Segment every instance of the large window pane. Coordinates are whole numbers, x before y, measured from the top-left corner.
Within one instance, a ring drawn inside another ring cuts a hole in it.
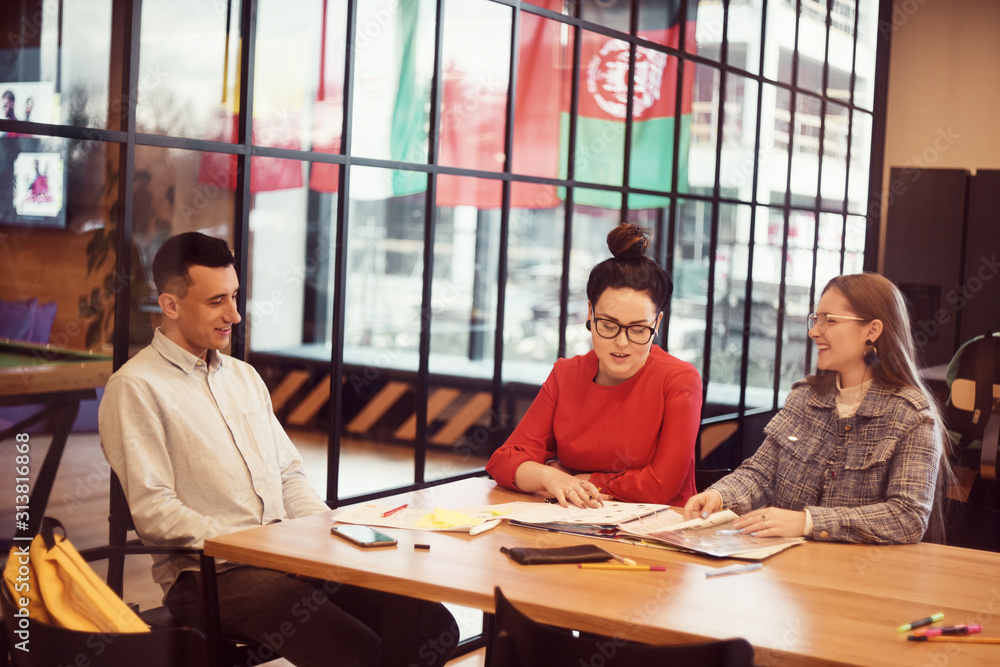
[[[794,121],[795,135],[792,140],[794,144],[791,161],[791,191],[796,195],[803,196],[814,202],[817,192],[819,160],[819,144],[821,128],[821,102],[818,98],[804,94],[797,94]]]
[[[477,209],[471,206],[459,206],[451,209],[439,209],[434,238],[434,268],[431,289],[431,347],[430,368],[433,373],[482,378],[492,377],[495,349],[496,313],[497,300],[500,214],[497,209]],[[483,191],[496,198],[500,196],[501,182],[481,179],[460,179],[470,181],[482,181],[467,187]]]
[[[826,26],[827,12],[825,0],[821,2],[814,0],[802,0],[797,45],[798,58],[797,87],[816,92],[823,92],[823,76],[827,38],[827,30]]]
[[[871,115],[861,111],[854,111],[852,127],[850,173],[848,188],[848,204],[849,212],[863,214],[867,212],[872,138],[872,119]]]
[[[752,185],[756,163],[754,150],[756,138],[758,83],[735,74],[727,75],[727,94],[725,124],[723,130],[723,146],[720,158],[720,187],[732,192],[738,198],[744,201],[752,201]]]
[[[521,12],[521,43],[518,68],[512,171],[521,174],[546,177],[558,177],[560,164],[564,164],[568,145],[560,127],[567,127],[572,83],[572,61],[574,34],[566,29],[564,24],[526,12]],[[523,200],[520,196],[512,199],[516,207]],[[503,126],[499,124],[492,130],[498,134]]]
[[[4,118],[32,122],[120,129],[120,109],[109,108],[109,100],[115,98],[109,87],[121,84],[119,75],[122,53],[116,52],[112,58],[112,48],[118,40],[112,40],[112,0],[82,0],[75,2],[39,2],[23,0],[7,0],[4,14],[8,17],[19,16],[20,23],[1,24],[3,39],[0,45],[0,90],[11,93],[10,110],[5,109]]]
[[[240,3],[207,3],[196,0],[146,0],[142,5],[142,24],[137,121],[142,130],[148,133],[232,142],[236,140],[235,129],[239,96]]]
[[[352,169],[346,256],[344,347],[345,372],[359,381],[346,383],[344,395],[345,437],[361,439],[376,451],[397,441],[396,431],[415,411],[415,372],[418,368],[422,299],[423,252],[425,244],[423,196],[390,197],[395,174],[388,170],[356,167]],[[374,480],[367,475],[363,491],[367,492],[413,481],[411,450],[402,454],[396,450],[393,472]],[[339,483],[343,486],[356,479],[365,464],[364,460],[342,459]]]
[[[749,236],[751,207],[746,205],[724,205],[720,205],[720,218],[718,244],[715,259],[715,289],[712,297],[713,319],[712,347],[710,373],[707,385],[707,402],[725,405],[737,405],[739,401],[741,364],[743,357],[743,336],[746,305],[746,283],[749,266]]]
[[[258,3],[254,86],[255,90],[253,136],[253,144],[339,153],[343,111],[343,86],[347,0],[328,0],[322,4],[306,0],[285,1],[263,0]],[[360,54],[370,49],[373,38],[361,31],[357,50]]]
[[[360,0],[358,4],[357,47],[355,51],[352,147],[352,153],[367,157],[419,163],[427,162],[428,114],[434,51],[435,9],[433,0],[412,0],[405,2],[390,0]],[[423,189],[423,176],[400,172],[394,187],[398,195]],[[412,175],[415,180],[412,184],[407,177]]]
[[[749,0],[738,3],[730,3],[727,35],[730,43],[727,63],[731,66],[745,69],[752,74],[758,74],[760,69],[762,17],[762,0]],[[719,29],[712,24],[710,28],[714,31]],[[700,12],[705,11],[700,8]]]
[[[789,161],[789,141],[791,130],[791,96],[789,91],[766,83],[762,88],[762,110],[760,122],[760,151],[758,157],[758,174],[757,201],[767,203],[772,201],[772,193],[781,193],[782,200],[787,187],[787,173]]]
[[[879,3],[869,0],[862,0],[859,4],[858,29],[856,49],[856,57],[854,99],[855,104],[864,109],[873,109],[875,90],[874,87],[876,63],[876,53],[879,27],[878,23]],[[849,0],[840,0],[835,4],[844,4]]]
[[[99,142],[41,137],[0,137],[0,180],[10,188],[0,210],[0,296],[6,303],[3,318],[4,338],[109,354],[115,325],[115,300],[128,280],[120,280],[115,271],[117,249],[116,220],[112,214],[118,194],[118,145]],[[137,279],[132,294],[132,312],[139,319],[145,284],[141,263],[135,268]]]
[[[489,171],[503,170],[506,157],[504,149],[511,26],[512,17],[510,9],[485,0],[467,0],[446,3],[444,40],[442,56],[444,75],[440,130],[440,164]]]
[[[569,315],[566,338],[567,344],[566,357],[588,352],[592,348],[591,335],[583,326],[588,316],[586,285],[591,271],[596,264],[611,257],[607,242],[607,235],[620,221],[618,211],[594,208],[578,204],[574,209],[572,236],[572,246],[569,259],[570,272],[569,291]],[[588,199],[590,193],[577,189],[574,193]]]
[[[589,31],[583,31],[581,63],[586,62],[593,73],[581,72],[575,159],[575,180],[606,185],[622,185],[626,105],[628,96],[627,78],[620,66],[620,58],[627,57],[628,49],[626,43]],[[584,189],[576,193],[577,203],[598,206],[620,206],[620,199],[615,203],[616,194]],[[563,133],[569,132],[568,124],[564,124]],[[563,164],[562,173],[567,173]]]
[[[710,263],[710,246],[713,206],[711,202],[687,199],[680,202],[679,209],[680,220],[676,235],[673,276],[674,290],[671,306],[668,350],[674,355],[694,364],[700,373],[704,373],[704,342],[708,304],[707,291]]]
[[[495,353],[500,215],[498,210],[462,206],[451,209],[440,209],[434,237],[434,269],[431,288],[431,350],[428,365],[432,380],[427,406],[428,479],[433,479],[461,473],[484,465],[487,457],[499,443],[497,438],[500,422],[493,413],[491,392]],[[482,191],[492,188],[500,191],[501,181],[486,181],[473,188]],[[468,382],[455,382],[456,377],[469,378]]]
[[[722,113],[721,98],[722,92],[720,87],[721,73],[717,68],[698,64],[696,68],[694,92],[692,107],[690,165],[690,182],[693,187],[711,188],[715,181],[716,150],[718,139],[718,117]]]
[[[558,354],[563,246],[565,210],[563,204],[555,208],[542,210],[514,209],[510,212],[508,244],[508,272],[505,290],[503,380],[542,384]],[[576,324],[584,321],[585,303],[569,299],[570,316],[567,334],[574,331]],[[512,197],[523,184],[512,183]]]
[[[850,113],[846,107],[829,101],[826,107],[823,136],[823,147],[821,197],[825,200],[830,200],[837,203],[838,207],[842,204],[846,196],[847,159],[848,141],[848,129]]]
[[[764,70],[762,74],[765,78],[787,84],[792,84],[793,68],[793,54],[795,46],[794,40],[797,20],[794,3],[768,1],[767,6],[766,35],[764,47]]]

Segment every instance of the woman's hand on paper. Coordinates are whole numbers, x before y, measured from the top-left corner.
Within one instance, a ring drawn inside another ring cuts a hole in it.
[[[751,511],[733,522],[733,527],[757,537],[800,537],[804,535],[806,526],[806,511],[795,511],[768,507]]]
[[[706,518],[712,514],[722,509],[723,504],[721,494],[712,488],[689,498],[684,508],[684,516],[685,520],[697,518]]]
[[[547,476],[545,487],[547,494],[555,498],[561,506],[566,507],[571,505],[582,508],[598,508],[603,506],[603,497],[599,489],[590,481],[588,474],[571,475],[552,467],[552,472]]]

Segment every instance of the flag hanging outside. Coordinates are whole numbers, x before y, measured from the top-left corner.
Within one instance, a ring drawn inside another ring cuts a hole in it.
[[[625,117],[627,113],[629,50],[627,42],[584,30],[582,42],[574,180],[621,186],[624,166]],[[640,45],[636,50],[632,118],[630,187],[669,191],[673,172],[674,128],[676,117],[678,58]],[[680,18],[681,0],[648,0],[640,4],[638,36],[664,46],[680,48],[681,23]],[[687,187],[694,63],[685,61],[680,121],[681,125],[678,165],[678,189],[684,191]],[[631,2],[626,0],[597,3],[591,13],[599,12],[603,16],[587,18],[604,25],[626,25]],[[607,208],[621,208],[622,199],[619,193],[590,189],[576,189],[574,203]],[[657,208],[666,205],[669,198],[630,193],[628,203],[630,209]],[[697,2],[689,0],[685,28],[685,50],[694,52]],[[570,117],[563,113],[561,132],[563,145],[568,146]],[[562,150],[562,176],[566,177],[566,150]]]
[[[572,80],[573,29],[561,23],[522,10],[514,114],[513,173],[566,179]],[[686,61],[679,120],[676,116],[678,58],[642,45],[637,48],[633,98],[630,187],[666,191],[672,187],[675,122],[681,122],[678,158],[678,190],[686,191],[694,64]],[[629,43],[586,30],[582,32],[579,102],[574,180],[609,185],[622,185],[628,89]],[[438,165],[497,172],[503,170],[507,88],[486,83],[478,73],[461,71],[460,66],[447,63],[443,78]],[[403,3],[398,14],[403,50],[392,127],[391,159],[419,163],[426,159],[429,89],[419,81],[414,67],[419,3]],[[686,22],[680,21],[681,0],[644,0],[639,6],[639,37],[677,50],[684,24],[686,51],[694,51],[697,2],[688,0]],[[481,209],[500,207],[500,189],[490,180],[438,175],[438,206],[474,206]],[[519,182],[511,191],[511,208],[552,208],[565,196],[563,188]],[[587,20],[603,25],[628,25],[631,0],[604,0],[588,5]],[[580,187],[573,193],[576,204],[616,209],[621,207],[621,194]],[[425,190],[426,178],[422,172],[395,171],[393,193],[399,196]],[[628,201],[631,209],[663,207],[670,200],[665,196],[631,194]],[[564,0],[541,0],[532,3],[561,13]]]
[[[558,178],[558,139],[561,105],[568,109],[570,79],[564,68],[567,54],[560,42],[560,23],[522,11],[515,116],[513,160],[514,172]],[[506,127],[507,81],[500,86],[487,77],[449,65],[443,77],[438,164],[500,173],[505,158],[504,145]],[[426,159],[428,89],[418,83],[414,66],[418,3],[404,3],[399,14],[404,47],[392,127],[392,159],[411,162]],[[437,205],[449,207],[467,205],[484,209],[501,207],[501,191],[496,180],[438,175]],[[554,186],[520,183],[511,192],[511,206],[517,208],[552,208],[560,203]],[[394,193],[399,195],[422,191],[426,188],[426,176],[419,172],[395,171],[394,176]],[[563,0],[545,0],[539,4],[555,11],[562,11]]]
[[[250,168],[250,193],[302,187],[302,164],[297,161],[257,156],[252,156]],[[297,116],[289,115],[283,118],[252,118],[251,136],[253,143],[296,150],[300,148],[299,138],[299,121]],[[228,83],[224,74],[221,102],[215,114],[208,135],[212,140],[236,143],[238,139],[239,115],[239,61],[238,59],[233,91],[228,90]],[[212,184],[224,189],[235,190],[238,165],[237,155],[204,151],[201,157],[198,175],[199,182]],[[228,32],[224,62],[228,62]]]

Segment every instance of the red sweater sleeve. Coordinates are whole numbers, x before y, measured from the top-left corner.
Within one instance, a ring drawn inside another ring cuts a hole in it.
[[[486,470],[500,486],[519,491],[514,482],[516,470],[523,462],[532,461],[543,464],[556,456],[556,447],[553,429],[554,416],[558,395],[557,368],[554,367],[528,410],[506,442],[494,452],[486,466]]]
[[[595,472],[589,477],[594,484],[622,500],[633,502],[653,502],[681,506],[696,492],[694,481],[694,449],[700,422],[702,403],[702,381],[696,370],[687,363],[663,377],[662,393],[654,394],[651,390],[643,399],[664,401],[663,419],[652,456],[647,463],[619,471]],[[655,413],[654,407],[650,406],[649,411]]]

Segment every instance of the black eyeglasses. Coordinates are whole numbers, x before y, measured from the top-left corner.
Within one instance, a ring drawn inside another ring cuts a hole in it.
[[[597,334],[603,338],[608,339],[613,339],[618,337],[622,329],[625,329],[627,339],[633,343],[643,345],[649,342],[656,333],[655,328],[643,325],[622,325],[610,319],[599,318],[593,317],[595,324]],[[590,329],[589,320],[586,328]]]
[[[826,330],[828,323],[835,323],[839,320],[866,321],[870,319],[851,316],[838,315],[826,313],[812,313],[807,316],[808,331],[811,331],[817,324],[821,333]]]

